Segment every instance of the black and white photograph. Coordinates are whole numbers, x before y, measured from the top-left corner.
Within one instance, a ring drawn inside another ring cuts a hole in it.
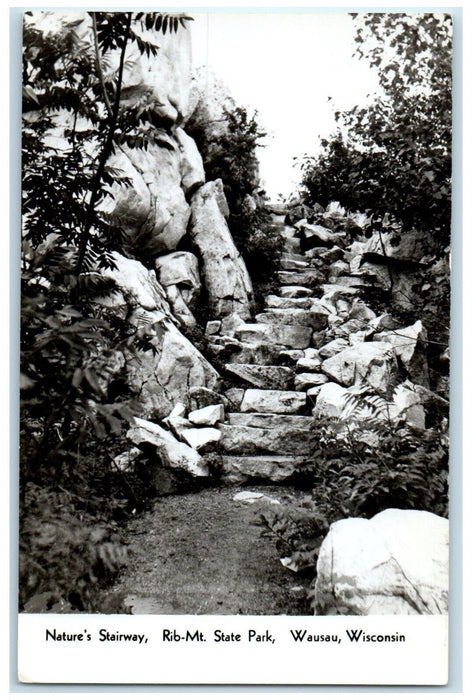
[[[404,625],[447,625],[449,606],[449,468],[452,176],[453,14],[433,9],[377,11],[270,8],[155,10],[123,9],[119,11],[40,9],[22,12],[20,448],[18,610],[22,626],[41,620],[41,648],[75,650],[95,641],[101,650],[149,643],[139,621],[154,625],[161,646],[190,654],[206,645],[230,655],[239,643],[275,657],[281,634],[265,620],[286,625],[286,645],[329,654],[348,651],[407,655],[407,644],[420,648]],[[438,656],[425,660],[420,683],[435,685],[437,668],[447,668],[447,632]],[[20,628],[19,666],[27,667],[33,655]],[[23,682],[58,682],[48,677],[23,671]],[[318,683],[315,670],[299,682]],[[72,682],[91,682],[86,671]]]

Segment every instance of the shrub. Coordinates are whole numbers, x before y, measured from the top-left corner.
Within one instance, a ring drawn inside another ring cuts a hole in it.
[[[395,425],[373,416],[372,420],[357,420],[352,415],[338,421],[326,421],[317,425],[317,447],[311,458],[311,462],[301,476],[304,484],[311,490],[301,499],[294,499],[287,505],[274,507],[262,516],[261,524],[267,535],[275,536],[279,551],[286,557],[285,564],[294,571],[303,570],[314,572],[320,547],[332,523],[347,517],[371,518],[377,513],[389,508],[426,510],[444,517],[448,515],[448,443],[446,422],[425,431],[414,430],[401,421]]]

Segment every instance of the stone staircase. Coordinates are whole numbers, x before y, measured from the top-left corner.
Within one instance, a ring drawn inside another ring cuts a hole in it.
[[[296,229],[284,226],[285,249],[278,274],[280,285],[279,295],[268,294],[263,312],[256,315],[254,322],[239,324],[226,335],[220,331],[220,335],[208,338],[212,345],[226,359],[225,370],[234,380],[234,388],[226,392],[230,403],[224,423],[219,423],[217,427],[221,432],[220,447],[223,453],[223,480],[229,483],[240,483],[253,479],[268,479],[276,482],[285,480],[303,467],[314,448],[314,419],[311,414],[314,404],[310,398],[328,378],[320,372],[321,362],[313,345],[317,340],[317,333],[327,328],[330,311],[320,300],[320,285],[325,281],[319,267],[315,267],[307,257],[299,252],[300,240],[295,237]]]

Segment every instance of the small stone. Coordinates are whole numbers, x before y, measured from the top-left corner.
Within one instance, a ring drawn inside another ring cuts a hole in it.
[[[213,320],[207,322],[205,330],[205,335],[208,336],[218,334],[221,328],[221,321],[217,320]]]
[[[196,410],[189,413],[188,420],[195,425],[199,425],[214,426],[216,423],[224,421],[225,415],[224,406],[221,404],[211,405]]]
[[[291,414],[296,413],[306,405],[306,394],[302,392],[248,389],[245,393],[240,410],[243,412],[249,412],[287,413]]]

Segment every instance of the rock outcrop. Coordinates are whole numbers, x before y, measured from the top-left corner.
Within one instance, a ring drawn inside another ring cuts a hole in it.
[[[424,511],[388,509],[368,520],[360,518],[349,518],[334,523],[322,544],[318,558],[315,591],[314,610],[316,615],[446,614],[448,610],[448,541],[449,527],[446,519]]]
[[[232,239],[225,217],[227,207],[221,180],[205,184],[192,197],[192,215],[190,225],[190,236],[199,252],[202,262],[202,275],[208,295],[211,313],[218,318],[237,312],[242,318],[249,318],[251,314],[252,298],[253,294],[251,281],[244,263]]]

